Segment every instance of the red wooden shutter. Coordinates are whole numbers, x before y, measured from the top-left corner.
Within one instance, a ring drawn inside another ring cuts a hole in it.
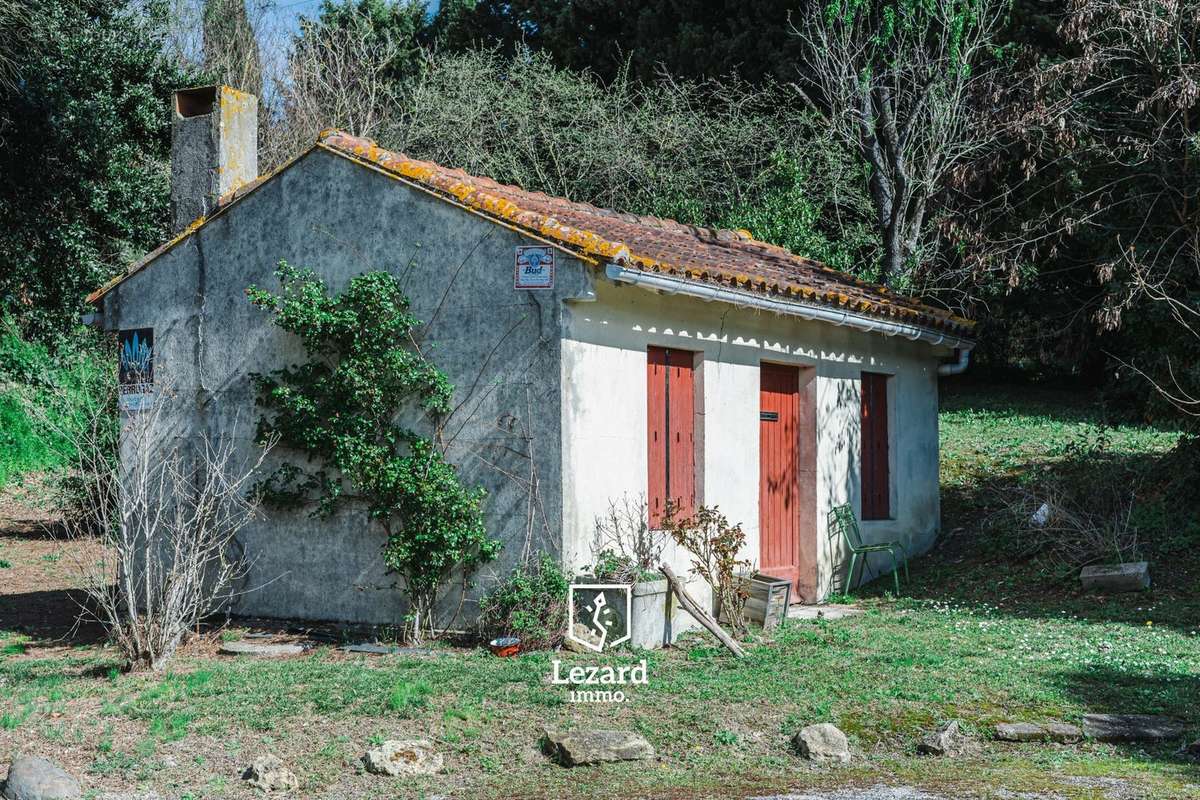
[[[667,378],[667,349],[649,346],[647,354],[647,420],[648,442],[648,474],[647,495],[649,522],[652,527],[660,527],[665,511],[665,503],[667,496],[667,434],[666,430],[667,414],[666,396]]]
[[[861,495],[863,519],[890,519],[890,487],[887,391],[888,375],[863,371],[861,378]]]
[[[677,507],[680,518],[690,517],[695,509],[695,484],[694,423],[694,396],[693,365],[694,355],[691,351],[669,350],[668,356],[669,382],[669,458],[668,485],[669,495]]]
[[[677,504],[681,516],[690,515],[695,509],[694,400],[694,356],[692,352],[649,346],[647,354],[648,514],[651,526],[660,528],[664,521],[668,497]]]

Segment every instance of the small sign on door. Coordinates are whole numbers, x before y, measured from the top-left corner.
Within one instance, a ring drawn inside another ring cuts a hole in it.
[[[554,249],[548,246],[517,246],[516,251],[514,288],[519,289],[550,289],[554,287],[555,255]]]

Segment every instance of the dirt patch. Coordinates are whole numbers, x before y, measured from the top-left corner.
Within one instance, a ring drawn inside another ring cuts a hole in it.
[[[30,636],[29,646],[36,648],[54,648],[99,642],[103,637],[102,629],[82,613],[84,597],[80,587],[81,564],[92,563],[102,556],[103,549],[95,539],[68,540],[54,518],[29,504],[26,496],[7,490],[0,498],[0,630],[13,631]]]

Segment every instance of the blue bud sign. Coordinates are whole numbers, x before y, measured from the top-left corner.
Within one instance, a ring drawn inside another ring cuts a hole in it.
[[[550,289],[554,287],[555,251],[551,246],[517,246],[516,251],[516,261],[514,285],[516,289]]]

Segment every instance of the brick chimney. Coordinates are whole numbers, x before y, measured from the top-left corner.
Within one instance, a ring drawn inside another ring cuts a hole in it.
[[[215,208],[220,197],[257,178],[257,98],[227,86],[208,86],[177,91],[174,96],[171,162],[171,214],[173,231],[180,232],[198,218],[209,215]]]

